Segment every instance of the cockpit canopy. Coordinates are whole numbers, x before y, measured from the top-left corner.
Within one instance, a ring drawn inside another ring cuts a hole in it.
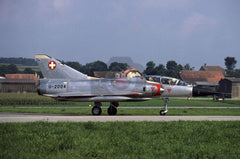
[[[163,84],[175,85],[184,86],[189,86],[189,84],[179,79],[171,77],[164,76],[154,75],[146,75],[146,80],[151,81],[157,82]]]

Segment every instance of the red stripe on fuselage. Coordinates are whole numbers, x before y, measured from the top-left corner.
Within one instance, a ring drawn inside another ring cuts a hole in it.
[[[161,86],[161,84],[153,83],[151,83],[157,87],[157,91],[155,95],[153,96],[157,96],[161,95],[161,90],[160,92]]]

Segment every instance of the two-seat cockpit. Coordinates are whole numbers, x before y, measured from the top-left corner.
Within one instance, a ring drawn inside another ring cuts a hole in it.
[[[190,86],[189,84],[179,79],[171,77],[156,75],[146,75],[146,80],[156,82],[163,84],[173,85],[184,86]]]

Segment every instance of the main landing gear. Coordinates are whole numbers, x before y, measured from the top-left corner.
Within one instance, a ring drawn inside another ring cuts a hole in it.
[[[95,115],[101,115],[102,111],[101,106],[102,106],[101,102],[95,102],[95,105],[92,109],[92,114]]]
[[[119,103],[117,102],[111,102],[109,107],[108,110],[108,115],[116,115],[117,113],[117,108],[119,105]]]
[[[167,111],[168,113],[167,105],[169,102],[169,98],[165,98],[164,101],[164,110],[162,110],[160,111],[160,115],[166,115]]]
[[[117,102],[111,102],[109,107],[108,110],[108,115],[116,115],[117,113],[117,108],[119,105],[119,103]],[[101,106],[102,106],[101,102],[95,102],[95,105],[92,109],[92,114],[95,115],[101,115],[102,111]]]
[[[111,102],[109,107],[108,110],[108,115],[116,115],[117,113],[117,108],[119,105],[119,103],[117,102]],[[92,109],[92,115],[101,115],[102,111],[101,106],[102,106],[101,102],[95,102],[95,106]],[[169,102],[169,98],[165,98],[164,101],[164,109],[160,111],[160,115],[166,115],[166,114],[168,111],[167,106]]]

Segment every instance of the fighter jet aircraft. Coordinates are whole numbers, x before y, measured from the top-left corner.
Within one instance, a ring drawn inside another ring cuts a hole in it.
[[[136,101],[144,101],[149,100],[155,97],[161,97],[165,98],[165,102],[164,109],[160,111],[160,115],[164,115],[168,112],[167,105],[170,97],[188,97],[196,95],[195,91],[192,86],[186,85],[178,85],[162,84],[158,82],[148,81],[142,77],[129,78],[131,79],[124,78],[108,79],[91,77],[84,74],[74,69],[47,55],[34,55],[44,77],[43,79],[40,79],[40,83],[38,87],[38,94],[41,95],[51,97],[57,100],[62,101],[87,101],[94,102],[94,106],[92,109],[92,115],[101,115],[102,111],[101,106],[102,106],[101,102],[110,102],[110,105],[108,109],[108,115],[117,115],[117,107],[119,106],[119,102]]]

